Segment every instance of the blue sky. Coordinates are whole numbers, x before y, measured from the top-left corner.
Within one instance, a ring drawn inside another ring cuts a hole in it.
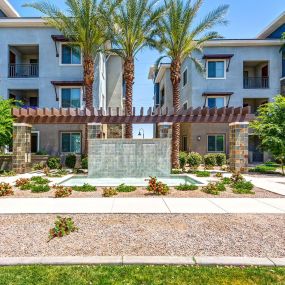
[[[198,20],[208,12],[220,5],[225,4],[229,4],[230,6],[227,18],[229,22],[227,26],[220,26],[215,29],[217,31],[226,38],[253,38],[268,25],[285,10],[284,0],[204,0],[204,4],[199,13]],[[134,106],[138,108],[142,106],[146,108],[152,106],[153,88],[152,82],[147,78],[149,68],[160,55],[154,50],[145,49],[140,53],[138,54],[136,59],[134,93]],[[40,16],[39,12],[32,9],[21,7],[25,3],[35,2],[34,1],[24,0],[10,0],[11,3],[22,16]],[[134,127],[134,137],[136,137],[139,129],[142,127],[145,131],[145,137],[152,137],[152,129],[151,125],[138,125]],[[65,0],[49,0],[64,9],[64,4]]]

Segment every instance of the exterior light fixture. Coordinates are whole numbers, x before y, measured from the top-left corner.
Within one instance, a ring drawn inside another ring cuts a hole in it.
[[[201,141],[201,136],[197,136],[197,141]]]

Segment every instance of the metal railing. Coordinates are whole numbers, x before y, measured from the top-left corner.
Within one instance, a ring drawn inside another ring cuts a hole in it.
[[[244,89],[265,89],[269,88],[269,77],[245,77],[244,80]]]
[[[8,69],[9,77],[12,78],[29,78],[38,77],[39,75],[39,64],[37,63],[33,63],[31,64],[9,64],[9,71]]]

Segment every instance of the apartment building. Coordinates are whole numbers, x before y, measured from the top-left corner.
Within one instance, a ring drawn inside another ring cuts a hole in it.
[[[258,107],[263,104],[272,101],[277,94],[284,93],[285,78],[285,60],[284,53],[280,52],[281,42],[280,38],[285,29],[285,12],[254,39],[220,39],[207,42],[203,50],[203,54],[192,54],[201,61],[204,66],[204,73],[199,72],[189,57],[184,60],[181,70],[180,104],[183,109],[190,108],[205,107],[214,108],[251,106],[251,112],[256,113]],[[215,152],[222,152],[229,153],[229,124],[204,124],[186,123],[181,125],[181,135],[180,148],[184,151],[194,151],[203,154]],[[149,77],[154,83],[154,107],[172,108],[172,87],[170,79],[170,63],[161,63],[158,69],[150,68]],[[268,154],[262,152],[259,148],[259,141],[257,136],[250,134],[249,139],[249,162],[261,162],[268,159]],[[157,127],[155,126],[153,135],[157,136]]]
[[[69,42],[55,29],[47,25],[42,18],[21,17],[10,4],[7,0],[1,0],[0,5],[0,94],[3,98],[13,98],[20,101],[21,108],[84,108],[85,104],[83,81],[83,73],[82,54],[79,46]],[[123,94],[122,61],[118,56],[99,54],[96,59],[94,89],[93,97],[94,107],[105,110],[109,107],[123,107]],[[63,155],[70,152],[80,153],[84,152],[84,125],[77,124],[55,125],[39,125],[33,125],[32,136],[32,152],[45,151],[51,154]],[[103,126],[104,137],[121,137],[123,132],[121,126]]]

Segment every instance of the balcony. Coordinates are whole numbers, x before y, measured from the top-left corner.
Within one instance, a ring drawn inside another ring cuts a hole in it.
[[[12,99],[19,101],[17,103],[19,107],[24,108],[38,108],[39,106],[39,90],[37,89],[10,89],[8,90],[9,94],[9,98]]]
[[[244,81],[243,86],[244,89],[268,89],[269,87],[269,77],[244,77]]]
[[[35,78],[39,76],[39,67],[38,63],[32,63],[28,64],[9,64],[9,77],[12,78]]]
[[[243,101],[243,107],[251,106],[251,113],[256,115],[259,107],[269,102],[269,99],[267,98],[244,98]]]

